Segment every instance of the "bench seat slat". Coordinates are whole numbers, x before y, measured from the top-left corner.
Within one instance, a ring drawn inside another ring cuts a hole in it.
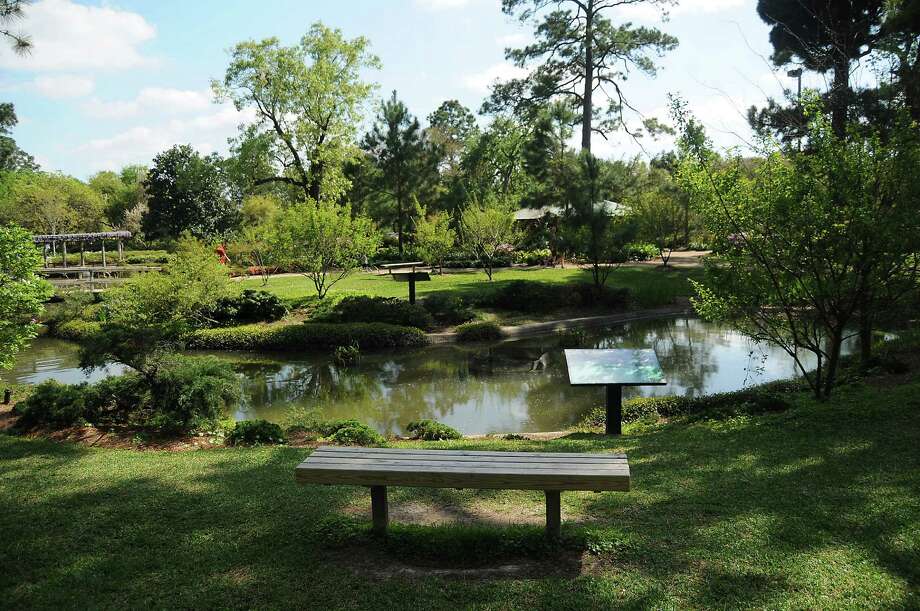
[[[329,460],[333,459],[350,460],[363,459],[386,460],[419,460],[441,462],[456,464],[468,464],[498,462],[517,462],[530,465],[537,464],[557,465],[576,464],[588,466],[595,465],[627,464],[627,459],[621,458],[594,457],[590,458],[558,456],[550,457],[502,456],[498,455],[478,456],[439,455],[435,453],[413,454],[397,454],[368,452],[364,453],[314,452],[312,459]]]
[[[496,456],[500,457],[521,456],[531,458],[557,458],[561,457],[570,458],[578,457],[595,459],[600,458],[613,458],[626,459],[626,455],[621,453],[600,454],[594,453],[518,452],[490,451],[455,450],[435,450],[388,448],[371,448],[340,446],[320,446],[313,452],[362,453],[370,452],[377,453],[408,454],[441,455],[448,456]]]
[[[355,468],[366,466],[393,468],[406,470],[453,469],[472,472],[503,472],[520,470],[556,473],[578,473],[629,474],[629,467],[624,463],[613,463],[608,465],[598,464],[591,464],[585,465],[513,462],[503,462],[452,463],[445,461],[420,461],[386,460],[367,458],[353,459],[315,458],[304,464],[305,469],[317,466],[326,467]]]

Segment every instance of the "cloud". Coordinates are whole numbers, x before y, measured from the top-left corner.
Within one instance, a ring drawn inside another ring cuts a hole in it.
[[[468,75],[463,78],[463,82],[466,87],[478,93],[484,93],[488,92],[490,86],[497,81],[502,81],[517,78],[522,78],[528,74],[527,70],[506,62],[501,63],[495,64],[480,72]]]
[[[156,61],[143,55],[138,47],[156,36],[156,29],[137,13],[111,8],[77,4],[69,0],[40,0],[34,4],[26,6],[21,29],[29,34],[33,42],[31,52],[23,56],[17,55],[6,45],[0,45],[0,67],[6,68],[39,71],[118,70],[152,66]]]
[[[92,78],[67,74],[61,75],[39,76],[32,82],[32,86],[40,93],[45,96],[51,98],[61,98],[82,97],[88,95],[93,91],[95,84]]]
[[[211,104],[211,93],[207,90],[184,90],[172,88],[146,87],[141,90],[133,100],[117,100],[105,101],[96,99],[83,105],[83,109],[88,115],[99,118],[118,119],[137,116],[142,113],[174,114],[184,114],[206,110]]]
[[[472,4],[472,0],[415,0],[415,5],[420,8],[437,11],[463,8]]]
[[[519,47],[527,44],[532,41],[532,36],[527,33],[520,32],[501,36],[496,39],[497,44],[502,47]]]
[[[109,169],[114,170],[132,163],[147,164],[159,153],[176,144],[190,144],[203,155],[213,152],[225,153],[228,147],[227,139],[237,134],[238,125],[254,118],[254,113],[249,110],[239,112],[230,104],[211,105],[208,111],[186,118],[176,118],[157,124],[138,125],[106,138],[95,139],[75,148],[73,153],[89,157],[90,171]]]

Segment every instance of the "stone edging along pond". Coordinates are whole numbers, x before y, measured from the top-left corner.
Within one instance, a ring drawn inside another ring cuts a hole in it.
[[[635,321],[694,314],[692,308],[684,305],[680,305],[607,315],[575,318],[500,327],[502,339],[513,339],[546,335],[550,335],[557,332],[577,328],[594,328]],[[444,344],[457,342],[458,336],[457,332],[441,332],[437,333],[428,333],[427,336],[431,344]]]

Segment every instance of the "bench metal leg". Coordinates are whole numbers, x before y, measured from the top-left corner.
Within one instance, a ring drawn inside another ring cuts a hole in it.
[[[546,518],[546,535],[551,538],[558,538],[560,535],[561,519],[561,514],[560,491],[556,490],[545,490]]]
[[[386,533],[388,522],[388,514],[387,491],[386,486],[370,486],[371,493],[372,511],[373,532],[382,535]]]

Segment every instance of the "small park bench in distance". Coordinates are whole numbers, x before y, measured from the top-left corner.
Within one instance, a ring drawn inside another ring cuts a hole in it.
[[[559,535],[561,521],[560,492],[565,490],[610,491],[629,491],[630,473],[626,455],[621,454],[553,453],[404,449],[324,446],[317,449],[296,468],[296,480],[302,484],[352,485],[369,486],[371,490],[373,527],[377,533],[385,533],[388,524],[387,486],[528,490],[544,490],[546,499],[546,531],[551,538]]]

